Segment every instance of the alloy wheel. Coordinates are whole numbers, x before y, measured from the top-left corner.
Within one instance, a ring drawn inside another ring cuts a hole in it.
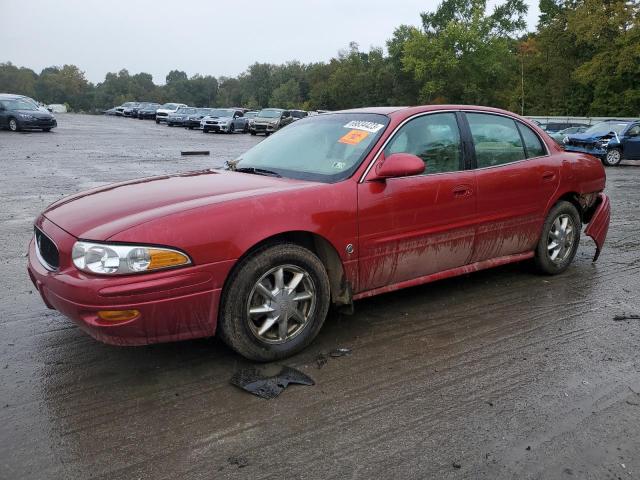
[[[570,254],[573,248],[575,240],[575,227],[574,222],[570,215],[565,214],[561,214],[554,221],[549,232],[547,244],[547,248],[550,260],[557,265],[563,263]]]
[[[260,341],[271,344],[279,344],[287,342],[302,332],[314,314],[316,303],[316,288],[310,274],[300,267],[293,265],[280,265],[271,269],[256,282],[249,296],[247,307],[247,322],[251,331]]]

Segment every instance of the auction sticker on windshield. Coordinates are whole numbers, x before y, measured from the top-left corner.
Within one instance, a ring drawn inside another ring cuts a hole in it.
[[[359,143],[366,138],[370,133],[366,131],[356,130],[354,129],[349,132],[339,139],[339,143],[347,144],[351,145],[355,145]]]
[[[353,120],[348,123],[343,127],[346,128],[360,130],[372,133],[376,133],[385,126],[382,124],[374,122]]]

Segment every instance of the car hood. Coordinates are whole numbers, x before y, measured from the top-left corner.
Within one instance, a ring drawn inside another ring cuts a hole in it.
[[[54,117],[51,113],[39,110],[13,110],[13,112],[30,115],[38,119],[50,119]]]
[[[260,122],[267,123],[275,121],[279,121],[281,119],[278,117],[261,117],[257,116],[253,118],[255,122]]]
[[[318,184],[311,182],[219,170],[207,170],[180,174],[147,178],[109,185],[86,191],[64,198],[48,207],[42,215],[75,237],[87,240],[103,241],[129,228],[166,216],[214,204],[219,204],[253,196],[313,186]]]

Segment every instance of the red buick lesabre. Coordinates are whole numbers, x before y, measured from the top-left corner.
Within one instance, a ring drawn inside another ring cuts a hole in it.
[[[596,259],[606,238],[610,215],[603,166],[596,157],[564,151],[536,125],[508,111],[473,106],[424,106],[407,108],[369,108],[320,115],[297,121],[219,169],[135,180],[86,191],[51,204],[35,222],[35,236],[29,247],[29,273],[47,306],[65,314],[96,339],[111,344],[136,345],[218,335],[239,353],[254,360],[267,361],[289,356],[307,346],[319,332],[331,304],[350,306],[354,300],[503,264],[531,259],[543,274],[563,273],[575,256],[583,226],[596,243]]]

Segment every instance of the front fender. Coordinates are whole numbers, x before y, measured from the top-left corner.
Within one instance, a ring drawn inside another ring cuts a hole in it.
[[[587,227],[585,230],[585,234],[592,238],[596,244],[596,252],[593,259],[593,262],[597,261],[605,242],[610,222],[611,211],[610,206],[610,201],[607,195],[600,193],[595,205],[595,210]]]

